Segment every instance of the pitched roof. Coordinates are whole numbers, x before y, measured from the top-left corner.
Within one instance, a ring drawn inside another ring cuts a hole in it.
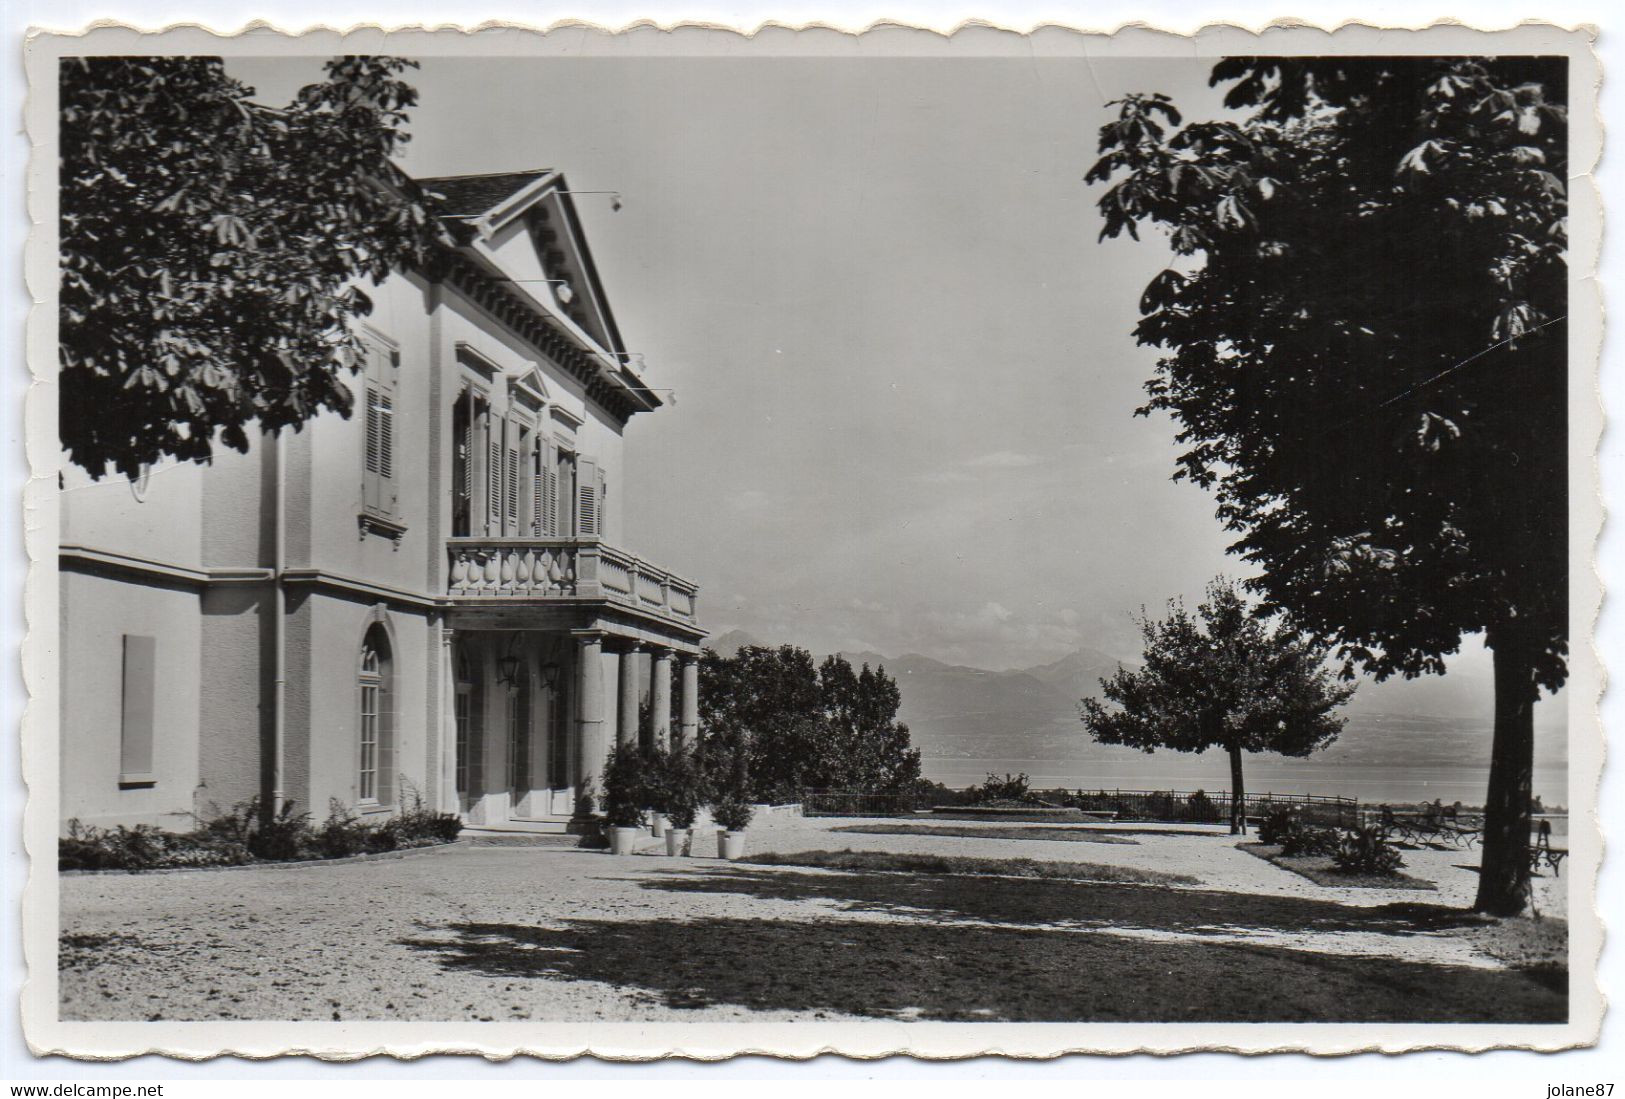
[[[417,181],[422,188],[441,195],[440,210],[445,215],[460,217],[472,217],[488,212],[523,188],[550,174],[550,168],[530,171],[424,178]]]

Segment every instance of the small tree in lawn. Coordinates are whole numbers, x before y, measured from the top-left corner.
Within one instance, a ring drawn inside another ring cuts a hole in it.
[[[1083,699],[1080,709],[1084,723],[1097,742],[1131,746],[1149,752],[1161,747],[1191,753],[1219,747],[1230,757],[1232,797],[1231,833],[1245,833],[1245,792],[1241,753],[1267,751],[1300,758],[1333,741],[1345,722],[1333,712],[1352,695],[1354,688],[1338,684],[1324,665],[1329,653],[1284,625],[1272,627],[1254,616],[1232,583],[1221,578],[1209,584],[1206,599],[1193,617],[1180,603],[1170,602],[1168,617],[1156,622],[1146,615],[1139,621],[1144,642],[1143,667],[1137,670],[1122,669],[1100,683],[1106,701]]]

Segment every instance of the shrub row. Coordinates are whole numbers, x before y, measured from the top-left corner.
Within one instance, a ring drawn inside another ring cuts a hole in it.
[[[60,870],[143,870],[244,865],[249,863],[329,859],[434,845],[455,841],[462,825],[455,815],[426,809],[419,794],[412,790],[409,803],[391,818],[376,824],[359,820],[338,802],[332,802],[325,822],[313,824],[308,813],[296,813],[293,801],[286,801],[273,815],[263,815],[258,797],[195,819],[196,828],[187,832],[173,832],[146,825],[101,829],[70,820],[67,835],[60,839],[58,857]]]
[[[1337,829],[1316,827],[1305,822],[1290,808],[1278,807],[1265,814],[1258,829],[1258,838],[1264,845],[1279,846],[1285,857],[1330,857],[1338,871],[1350,874],[1390,877],[1397,876],[1404,863],[1398,849],[1378,826],[1341,831]]]

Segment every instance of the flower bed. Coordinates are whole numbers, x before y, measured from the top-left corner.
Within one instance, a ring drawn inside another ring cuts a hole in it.
[[[313,825],[308,814],[295,814],[292,801],[270,816],[262,815],[257,798],[237,805],[231,811],[198,818],[195,830],[177,833],[147,825],[107,829],[85,826],[73,820],[58,845],[59,871],[141,871],[241,866],[250,864],[339,859],[413,849],[453,842],[462,828],[457,816],[428,810],[414,792],[409,805],[377,825],[359,820],[335,802],[323,824]]]
[[[1094,820],[1110,819],[1069,808],[1051,808],[1029,805],[1023,806],[972,805],[968,806],[937,806],[932,809],[932,817],[944,819],[994,819],[1016,821],[1049,822],[1086,822]]]
[[[1239,845],[1242,850],[1320,885],[1330,887],[1341,887],[1431,891],[1437,889],[1433,883],[1399,872],[1388,875],[1350,873],[1339,869],[1331,857],[1319,855],[1285,856],[1279,846],[1252,843]]]

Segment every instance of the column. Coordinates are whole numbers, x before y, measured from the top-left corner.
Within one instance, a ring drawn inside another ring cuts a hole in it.
[[[641,643],[634,640],[627,640],[624,645],[619,662],[619,699],[617,744],[636,744],[638,740],[639,697],[638,666],[637,657],[642,648]]]
[[[697,655],[685,653],[681,659],[681,714],[677,740],[691,749],[697,747],[699,742],[699,709],[698,705],[699,685],[699,659]]]
[[[662,647],[652,650],[650,696],[651,720],[654,742],[662,748],[670,747],[671,706],[672,654],[670,649]]]
[[[456,789],[456,743],[457,739],[456,694],[455,632],[442,622],[440,629],[442,645],[440,679],[440,746],[439,781],[436,785],[438,799],[434,807],[441,811],[461,814],[462,809]]]
[[[573,633],[577,641],[576,664],[576,699],[579,757],[579,779],[578,792],[590,790],[596,798],[602,798],[601,772],[608,750],[604,727],[604,679],[602,661],[603,633],[596,631],[578,631]]]

